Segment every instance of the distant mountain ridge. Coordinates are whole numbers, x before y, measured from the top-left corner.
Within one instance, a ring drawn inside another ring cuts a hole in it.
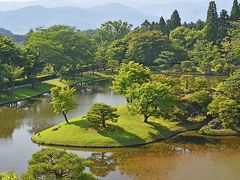
[[[22,34],[27,32],[29,29],[34,28],[41,26],[47,27],[56,24],[66,24],[78,27],[82,30],[90,29],[94,29],[100,26],[100,24],[106,21],[111,20],[120,20],[127,21],[132,24],[136,26],[143,22],[146,19],[153,20],[157,20],[157,17],[147,15],[136,10],[132,8],[119,4],[113,3],[115,4],[109,4],[102,6],[97,6],[93,8],[89,8],[85,9],[78,7],[70,7],[72,6],[64,7],[48,8],[41,6],[32,6],[10,11],[0,12],[0,26],[1,26],[14,32]]]
[[[188,22],[200,19],[205,20],[207,14],[208,2],[207,0],[201,1],[203,2],[195,1],[190,3],[176,2],[167,2],[164,4],[155,4],[151,1],[152,4],[145,4],[137,9],[118,3],[112,3],[86,8],[77,7],[76,1],[70,0],[68,6],[66,6],[66,0],[52,0],[54,1],[43,0],[31,1],[33,2],[18,3],[15,7],[38,2],[45,4],[51,7],[47,7],[37,5],[25,7],[19,9],[8,11],[0,11],[0,26],[10,30],[15,33],[19,34],[23,34],[34,28],[41,26],[48,27],[55,24],[65,24],[75,26],[81,30],[94,29],[98,28],[102,22],[110,20],[121,20],[126,21],[136,26],[140,25],[143,21],[147,19],[150,21],[158,21],[161,15],[167,20],[175,9],[179,11],[182,22],[186,21]],[[233,0],[225,1],[227,0],[216,0],[218,11],[224,8],[230,12]],[[65,5],[62,7],[52,7],[54,3],[59,2],[58,6]],[[0,1],[0,5],[5,3]]]
[[[19,44],[24,42],[26,38],[26,35],[18,35],[13,33],[9,30],[2,28],[0,28],[0,35],[7,36],[11,37],[16,43],[20,43]]]

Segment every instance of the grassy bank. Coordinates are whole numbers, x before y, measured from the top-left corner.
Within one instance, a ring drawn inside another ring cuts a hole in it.
[[[98,73],[96,74],[85,74],[81,77],[76,78],[72,79],[64,80],[60,81],[60,79],[58,78],[42,82],[38,83],[34,86],[34,89],[32,89],[31,85],[30,85],[23,87],[24,86],[17,87],[8,91],[12,91],[10,95],[6,95],[2,97],[1,98],[0,104],[4,104],[18,101],[33,97],[50,91],[51,88],[56,86],[61,87],[65,86],[74,85],[74,84],[88,80],[99,78],[105,78],[109,77],[103,74]]]
[[[123,147],[137,145],[141,145],[152,142],[162,139],[170,137],[181,132],[194,129],[199,128],[199,125],[190,123],[186,125],[180,125],[179,122],[172,122],[161,119],[151,118],[148,124],[143,122],[143,117],[136,115],[131,115],[127,109],[126,105],[116,107],[118,108],[119,119],[117,123],[109,123],[107,129],[101,129],[95,128],[87,121],[83,117],[78,117],[71,120],[69,124],[65,123],[65,122],[48,129],[33,136],[32,140],[37,143],[41,144],[50,145],[68,146],[75,147]]]
[[[221,130],[211,129],[210,127],[206,126],[205,126],[203,127],[199,130],[200,135],[201,134],[211,136],[240,136],[240,130],[238,129],[219,129]]]

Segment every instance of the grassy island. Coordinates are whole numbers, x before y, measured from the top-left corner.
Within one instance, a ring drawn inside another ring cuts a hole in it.
[[[199,128],[199,125],[189,123],[187,124],[181,124],[178,122],[172,122],[159,118],[150,118],[148,123],[143,122],[142,116],[135,115],[131,115],[128,110],[126,105],[117,106],[118,114],[120,115],[117,123],[108,123],[106,129],[95,128],[90,122],[86,120],[82,117],[78,117],[70,120],[68,124],[66,123],[62,123],[39,133],[33,136],[32,140],[37,143],[47,145],[52,145],[78,147],[124,147],[137,145],[141,145],[167,138],[179,133]]]

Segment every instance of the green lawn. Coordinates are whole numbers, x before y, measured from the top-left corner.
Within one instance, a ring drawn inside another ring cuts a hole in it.
[[[169,137],[178,133],[193,129],[199,128],[195,125],[189,124],[185,126],[179,125],[179,122],[172,122],[166,121],[162,119],[151,118],[148,124],[143,122],[143,117],[136,115],[131,115],[128,110],[125,104],[121,106],[117,106],[120,117],[117,123],[108,123],[108,129],[103,129],[95,128],[87,121],[80,117],[75,118],[71,120],[69,124],[65,123],[65,122],[55,126],[37,134],[32,138],[34,142],[41,144],[50,145],[57,145],[79,147],[119,147],[144,144]]]

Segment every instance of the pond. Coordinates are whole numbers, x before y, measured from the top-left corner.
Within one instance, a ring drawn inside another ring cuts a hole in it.
[[[67,150],[78,154],[83,157],[91,159],[94,163],[90,168],[90,171],[97,175],[99,179],[177,179],[239,179],[240,175],[239,166],[240,168],[240,138],[236,137],[220,138],[209,138],[202,136],[197,136],[197,133],[192,132],[177,136],[167,141],[163,141],[145,146],[134,148],[110,149],[80,149],[64,148]],[[36,151],[44,147],[33,143],[31,140],[32,135],[55,124],[63,121],[62,115],[55,115],[50,104],[50,99],[48,94],[23,103],[19,103],[20,107],[12,108],[4,107],[0,109],[0,171],[15,169],[19,175],[27,170],[27,162]],[[107,83],[99,86],[88,88],[79,92],[77,97],[79,105],[77,109],[68,114],[70,118],[85,114],[90,106],[95,102],[104,102],[113,105],[117,105],[126,103],[125,99],[121,96],[112,93]]]

